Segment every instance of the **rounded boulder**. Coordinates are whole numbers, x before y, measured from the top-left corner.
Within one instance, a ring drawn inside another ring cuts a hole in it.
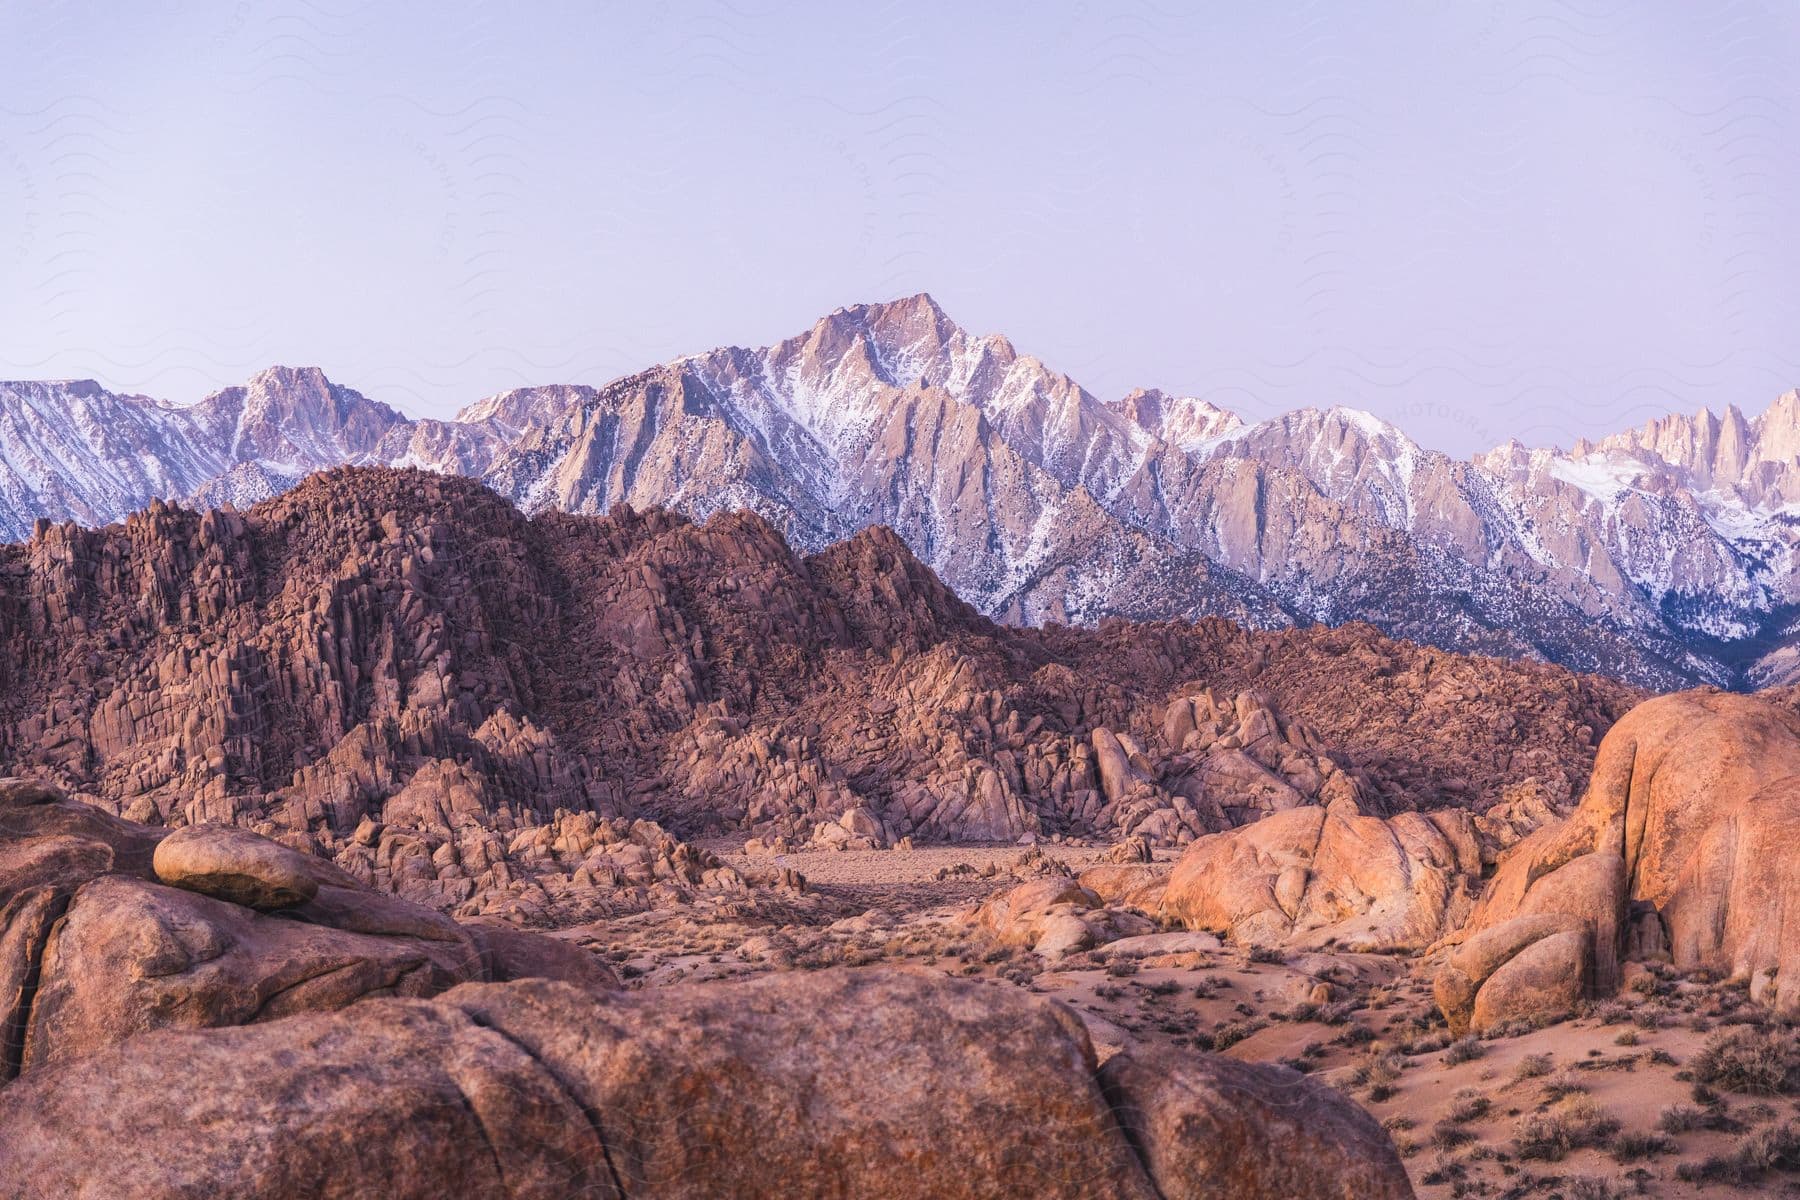
[[[159,843],[153,857],[153,870],[159,882],[261,911],[287,909],[307,903],[318,893],[318,882],[308,857],[288,847],[250,831],[228,826],[200,825],[177,830]]]

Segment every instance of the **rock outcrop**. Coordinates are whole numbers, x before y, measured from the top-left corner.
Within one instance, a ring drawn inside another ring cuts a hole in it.
[[[294,1014],[335,1010],[372,996],[430,997],[466,982],[545,975],[595,989],[617,985],[608,968],[547,935],[459,924],[436,912],[369,889],[329,862],[305,855],[241,829],[194,826],[176,832],[127,822],[35,782],[0,779],[0,1003],[0,1082],[93,1053],[147,1031],[235,1026]]]
[[[236,1029],[156,1033],[0,1090],[0,1175],[20,1200],[108,1191],[146,1199],[195,1195],[440,1197],[594,1196],[1055,1197],[1399,1198],[1413,1195],[1394,1149],[1374,1119],[1328,1088],[1292,1071],[1197,1056],[1150,1067],[1119,1054],[1098,1071],[1084,1029],[1066,1009],[1020,992],[928,974],[873,970],[770,975],[747,983],[691,985],[604,997],[554,982],[463,985],[432,1000],[369,999],[338,1013],[297,1016]]]
[[[1752,998],[1788,1013],[1800,1011],[1800,893],[1788,864],[1800,833],[1800,714],[1768,699],[1702,689],[1647,700],[1622,719],[1603,740],[1589,786],[1573,814],[1520,842],[1501,862],[1435,984],[1439,1004],[1454,1030],[1485,1029],[1506,1021],[1559,1016],[1585,994],[1616,989],[1625,958],[1664,959],[1685,970],[1706,969],[1747,983]]]
[[[1190,928],[1225,933],[1246,944],[1300,948],[1332,947],[1354,951],[1419,951],[1461,923],[1472,907],[1483,863],[1470,814],[1455,809],[1384,817],[1362,812],[1352,799],[1339,799],[1327,805],[1289,809],[1238,829],[1199,839],[1178,860],[1161,895],[1161,914]]]
[[[876,529],[803,559],[760,517],[728,513],[700,526],[664,512],[527,518],[470,480],[371,468],[327,473],[251,511],[196,514],[162,504],[106,530],[44,525],[29,544],[0,548],[0,759],[131,819],[166,826],[233,824],[329,859],[363,882],[462,917],[571,922],[673,901],[729,907],[758,902],[779,874],[742,875],[676,840],[725,832],[767,844],[868,846],[1064,835],[1179,846],[1253,818],[1348,800],[1369,815],[1494,805],[1526,786],[1560,796],[1585,778],[1594,741],[1635,696],[1623,687],[1542,665],[1466,658],[1389,641],[1365,626],[1258,634],[1223,622],[1019,631],[991,624],[954,596],[891,532]]]

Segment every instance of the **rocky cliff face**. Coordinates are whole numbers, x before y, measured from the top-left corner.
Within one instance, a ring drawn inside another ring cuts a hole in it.
[[[528,517],[473,480],[363,467],[322,474],[247,512],[196,512],[160,505],[99,531],[45,524],[29,542],[0,548],[0,757],[13,771],[52,778],[110,811],[150,824],[238,823],[331,858],[361,881],[467,915],[500,912],[532,920],[618,899],[610,887],[736,894],[752,884],[644,820],[685,835],[729,831],[779,841],[986,839],[1067,833],[1178,844],[1258,815],[1353,794],[1372,812],[1494,805],[1526,782],[1565,797],[1586,773],[1596,740],[1635,697],[1628,689],[1550,666],[1463,657],[1388,640],[1366,625],[1255,633],[1226,622],[1029,630],[995,625],[957,598],[893,531],[873,527],[809,557],[796,554],[771,523],[752,513],[721,514],[701,525],[662,510]]]
[[[1663,689],[1695,682],[1764,685],[1800,678],[1794,550],[1800,522],[1800,397],[1790,393],[1752,421],[1736,411],[1670,418],[1566,452],[1506,445],[1466,463],[1423,449],[1393,427],[1353,409],[1300,410],[1254,426],[1202,400],[1142,390],[1108,403],[999,337],[970,335],[924,295],[836,311],[803,334],[763,349],[723,348],[656,367],[602,386],[526,388],[475,403],[451,421],[410,420],[312,372],[277,368],[186,409],[108,393],[90,383],[0,384],[0,533],[22,538],[40,515],[92,524],[118,518],[160,496],[243,506],[285,490],[319,467],[377,463],[477,476],[527,512],[606,513],[614,504],[670,508],[699,520],[735,508],[758,512],[800,550],[814,552],[872,525],[887,525],[954,590],[988,616],[1013,624],[1223,616],[1262,627],[1367,620],[1389,633],[1456,650],[1545,659]]]

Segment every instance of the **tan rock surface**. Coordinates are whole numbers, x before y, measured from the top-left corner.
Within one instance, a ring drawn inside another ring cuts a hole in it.
[[[1480,853],[1466,812],[1404,813],[1387,819],[1359,812],[1350,801],[1336,801],[1328,807],[1304,807],[1276,813],[1241,828],[1200,839],[1177,861],[1162,897],[1161,914],[1190,928],[1215,931],[1255,945],[1313,947],[1333,944],[1349,950],[1422,949],[1459,923],[1469,910],[1480,869]]]
[[[337,1014],[312,1014],[238,1029],[159,1033],[0,1090],[0,1174],[22,1200],[120,1188],[132,1196],[571,1196],[1001,1197],[1410,1196],[1392,1147],[1370,1119],[1338,1096],[1289,1072],[1199,1058],[1150,1073],[1117,1059],[1099,1074],[1082,1024],[1061,1007],[1013,991],[921,973],[868,970],[776,975],[742,984],[689,986],[606,998],[553,982],[465,986],[431,1001],[367,1000]]]
[[[1505,857],[1462,935],[1466,946],[1507,935],[1531,915],[1575,919],[1591,936],[1580,977],[1603,994],[1618,988],[1621,956],[1627,952],[1668,953],[1681,969],[1705,968],[1749,983],[1752,996],[1789,1013],[1800,1009],[1800,921],[1788,916],[1794,873],[1786,865],[1800,838],[1800,715],[1767,699],[1702,689],[1648,700],[1622,719],[1603,740],[1588,790],[1567,820],[1534,833]],[[1480,977],[1464,970],[1468,983],[1452,978],[1445,985],[1446,1014],[1454,1024],[1467,1023],[1478,1010],[1489,1024],[1509,1018],[1516,990],[1509,985],[1489,997]],[[1534,991],[1522,1004],[1542,1008],[1546,994]],[[1569,941],[1557,953],[1567,959]]]
[[[1113,1056],[1100,1071],[1103,1086],[1166,1200],[1227,1196],[1237,1200],[1285,1200],[1296,1197],[1333,1197],[1339,1200],[1399,1200],[1414,1195],[1405,1171],[1386,1133],[1366,1112],[1345,1104],[1331,1088],[1286,1068],[1252,1065],[1214,1056],[1151,1063],[1126,1052]]]
[[[515,930],[471,930],[432,910],[366,889],[332,865],[233,829],[222,853],[219,831],[195,829],[176,861],[201,864],[209,881],[220,878],[219,862],[255,865],[260,889],[279,865],[285,886],[302,877],[313,887],[312,897],[277,914],[158,882],[152,863],[168,864],[159,842],[179,834],[122,820],[49,790],[8,785],[0,790],[0,996],[7,1003],[0,1026],[0,1082],[89,1055],[149,1030],[230,1026],[272,1020],[289,1014],[336,1010],[371,996],[430,996],[471,981],[546,975],[600,989],[615,983],[610,970],[582,951],[539,934]],[[262,899],[266,892],[241,887],[233,874],[230,893]],[[206,855],[190,853],[201,838]]]
[[[160,882],[264,911],[290,908],[306,903],[318,893],[318,882],[306,856],[259,835],[229,826],[201,825],[176,830],[157,844],[152,866]]]

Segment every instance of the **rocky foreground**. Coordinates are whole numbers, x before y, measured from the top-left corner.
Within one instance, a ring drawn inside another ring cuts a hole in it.
[[[1446,655],[1354,628],[1251,633],[1223,622],[1019,631],[981,619],[882,530],[803,558],[757,517],[723,516],[699,526],[659,512],[527,519],[475,484],[413,472],[358,470],[325,475],[246,513],[158,508],[102,531],[50,526],[0,553],[0,767],[0,898],[0,1195],[1265,1196],[1755,1194],[1800,1173],[1798,938],[1788,918],[1800,824],[1800,721],[1792,694],[1695,691],[1654,698],[1553,667]]]
[[[499,927],[464,925],[365,888],[328,864],[232,827],[191,826],[172,833],[117,819],[41,785],[0,780],[0,993],[8,997],[0,1110],[0,1189],[5,1195],[513,1197],[526,1196],[1407,1196],[1411,1188],[1385,1133],[1352,1102],[1295,1072],[1195,1054],[1151,1063],[1116,1053],[1100,1066],[1084,1026],[1069,1010],[1016,992],[921,971],[845,970],[622,993],[612,972],[561,940]]]

